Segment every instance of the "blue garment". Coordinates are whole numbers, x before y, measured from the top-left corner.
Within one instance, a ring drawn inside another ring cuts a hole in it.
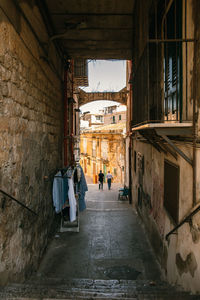
[[[81,166],[79,166],[77,167],[81,169],[81,176],[80,180],[78,184],[79,194],[79,210],[82,211],[85,209],[86,209],[85,196],[85,192],[89,190],[88,189],[84,174],[83,170]]]
[[[68,179],[66,176],[62,177],[62,174],[60,170],[54,177],[53,184],[53,202],[55,209],[56,213],[60,213],[62,210],[63,206],[67,200],[68,198]]]
[[[63,205],[65,204],[68,199],[68,192],[69,188],[68,181],[68,177],[66,173],[65,173],[63,177]]]

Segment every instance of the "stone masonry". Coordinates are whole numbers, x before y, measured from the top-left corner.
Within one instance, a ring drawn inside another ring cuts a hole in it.
[[[30,212],[1,194],[0,195],[0,284],[4,284],[10,280],[21,280],[32,270],[36,268],[47,244],[48,237],[52,224],[54,214],[51,195],[52,183],[50,179],[43,179],[62,165],[62,148],[63,116],[61,71],[57,66],[57,73],[50,68],[50,63],[42,59],[42,51],[40,46],[24,17],[20,13],[19,8],[15,7],[12,1],[1,1],[0,8],[0,188],[26,205],[39,215],[35,216]],[[43,38],[47,36],[42,25],[38,30]],[[31,10],[32,14],[37,14],[37,19],[41,18],[38,11]],[[51,53],[50,60],[55,58],[55,51]]]

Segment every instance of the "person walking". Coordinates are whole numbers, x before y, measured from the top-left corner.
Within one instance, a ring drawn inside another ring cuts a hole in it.
[[[113,177],[111,173],[110,172],[109,170],[107,175],[106,175],[108,187],[109,191],[111,188],[111,182]]]
[[[103,187],[104,173],[103,175],[102,170],[100,170],[100,173],[98,175],[99,186],[99,190],[102,189],[103,191]]]

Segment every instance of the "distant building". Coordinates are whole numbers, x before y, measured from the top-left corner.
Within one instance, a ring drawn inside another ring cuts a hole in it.
[[[124,183],[124,175],[125,153],[125,141],[126,123],[120,123],[118,124],[113,124],[101,126],[91,129],[86,130],[81,134],[80,141],[80,162],[82,166],[86,176],[88,183],[97,183],[98,178],[98,174],[101,169],[105,176],[109,170],[113,176],[113,182]]]
[[[86,128],[85,126],[90,127],[92,127],[102,125],[104,124],[103,114],[101,113],[91,114],[93,113],[84,113],[80,118],[80,124],[81,129]],[[88,122],[88,126],[85,124],[87,124],[86,121]]]
[[[102,110],[101,108],[98,113],[91,113],[89,112],[83,113],[80,119],[81,120],[80,125],[81,130],[91,127],[93,128],[100,125],[116,124],[121,123],[125,123],[126,121],[126,106],[124,105],[116,104],[118,105],[114,105],[106,107],[105,106]],[[89,123],[87,123],[83,121],[87,121]]]
[[[126,106],[124,105],[112,105],[114,106],[105,107],[104,110],[104,123],[105,125],[109,124],[113,124],[124,123],[126,122]]]

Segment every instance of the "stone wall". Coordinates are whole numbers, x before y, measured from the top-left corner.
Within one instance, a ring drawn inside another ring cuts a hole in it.
[[[61,70],[55,49],[50,54],[49,62],[44,60],[41,47],[33,32],[18,8],[14,6],[13,1],[1,1],[0,8],[0,135],[0,188],[26,205],[39,215],[36,216],[21,206],[0,193],[0,284],[4,284],[10,280],[21,280],[36,268],[47,244],[49,234],[54,217],[54,212],[52,202],[52,181],[43,179],[57,168],[62,166],[63,107],[62,102],[62,91]],[[47,37],[44,26],[38,26],[38,31],[43,37]],[[34,13],[37,13],[37,20],[39,20],[39,11],[30,10],[30,20],[34,20]],[[57,65],[53,65],[50,61],[57,61]]]

